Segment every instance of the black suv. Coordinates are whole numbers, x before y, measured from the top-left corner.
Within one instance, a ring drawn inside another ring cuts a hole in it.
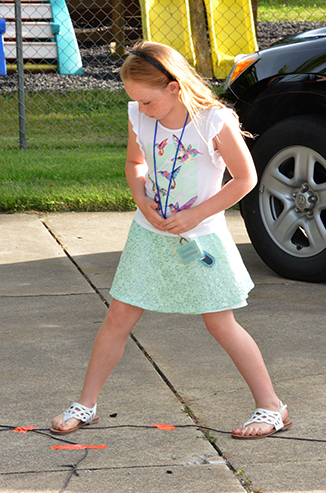
[[[244,130],[249,132],[256,138],[247,140],[255,162],[259,179],[258,184],[252,192],[241,201],[241,211],[253,246],[267,265],[281,276],[303,281],[320,282],[326,281],[326,27],[282,39],[265,49],[238,59],[226,80],[223,97],[235,107]]]

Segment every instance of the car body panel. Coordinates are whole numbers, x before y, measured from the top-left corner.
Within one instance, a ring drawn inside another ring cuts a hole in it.
[[[257,60],[246,70],[229,87],[229,82],[232,77],[232,68],[225,85],[225,89],[230,91],[236,98],[247,100],[246,93],[250,87],[260,81],[279,75],[308,73],[315,74],[326,75],[326,28],[322,28],[305,33],[287,38],[274,44],[270,47],[257,52],[258,56]]]
[[[241,122],[245,130],[259,136],[277,121],[300,114],[309,114],[314,107],[314,114],[326,114],[326,28],[321,28],[316,30],[290,37],[276,43],[270,47],[257,52],[257,59],[230,84],[232,77],[232,70],[226,82],[223,98],[233,105],[240,117]],[[254,143],[248,140],[248,144],[251,148]]]

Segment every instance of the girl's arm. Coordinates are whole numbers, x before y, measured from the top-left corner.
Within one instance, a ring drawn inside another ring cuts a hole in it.
[[[249,150],[240,131],[236,118],[233,118],[225,122],[219,134],[214,139],[216,146],[228,169],[231,175],[232,179],[224,185],[220,191],[212,197],[200,204],[189,209],[174,214],[164,221],[161,226],[165,229],[174,234],[181,234],[194,228],[204,220],[210,216],[229,208],[240,200],[253,189],[257,182],[257,176],[254,164]]]
[[[127,180],[132,194],[136,204],[148,221],[157,229],[162,229],[161,225],[163,221],[163,219],[156,210],[158,206],[152,199],[146,196],[145,189],[147,165],[144,161],[144,159],[136,139],[136,135],[132,128],[130,120],[128,124],[129,132],[129,136],[125,171]]]

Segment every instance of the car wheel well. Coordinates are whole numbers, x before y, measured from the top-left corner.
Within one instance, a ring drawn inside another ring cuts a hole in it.
[[[255,139],[248,139],[248,145],[251,149],[259,139],[259,137],[275,124],[281,121],[292,117],[299,116],[319,115],[326,119],[326,98],[310,94],[293,94],[286,97],[282,96],[269,97],[255,103],[247,113],[242,123],[243,129],[255,136]]]

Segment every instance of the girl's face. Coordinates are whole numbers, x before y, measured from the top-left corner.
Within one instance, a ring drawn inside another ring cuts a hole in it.
[[[165,88],[155,88],[149,85],[145,85],[144,83],[135,82],[131,80],[124,81],[125,90],[132,100],[139,102],[139,111],[149,117],[161,121],[172,114],[181,104],[178,99],[179,85],[177,82],[170,82]]]

